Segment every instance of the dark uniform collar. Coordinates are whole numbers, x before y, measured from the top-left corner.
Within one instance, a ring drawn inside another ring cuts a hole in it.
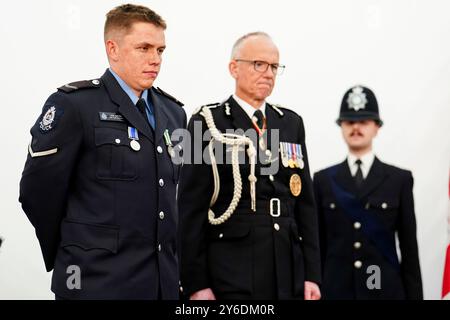
[[[235,129],[241,129],[245,131],[254,127],[253,126],[251,119],[250,119],[245,111],[237,102],[231,95],[230,97],[225,103],[225,113],[229,112],[232,122],[233,125]],[[228,112],[227,107],[227,103],[230,109]]]
[[[145,120],[141,115],[138,110],[132,102],[129,97],[121,87],[108,68],[101,78],[111,98],[119,107],[119,111],[127,120],[131,125],[137,128],[139,132],[145,135],[150,141],[158,143],[163,137],[164,130],[166,129],[168,118],[165,112],[165,103],[162,97],[153,87],[148,90],[148,97],[153,103],[156,125],[154,134]]]
[[[376,156],[371,168],[367,177],[364,181],[360,189],[358,190],[355,184],[354,179],[351,174],[347,161],[347,159],[340,163],[336,174],[336,182],[346,190],[351,193],[358,196],[359,198],[363,198],[370,194],[375,188],[383,182],[386,177],[386,173],[381,162]]]
[[[121,87],[117,81],[108,69],[107,69],[101,78],[110,96],[111,100],[119,106],[118,112],[123,115],[125,119],[141,133],[147,137],[150,141],[154,141],[153,133],[145,119],[144,119],[130,99],[130,98]]]
[[[167,127],[168,118],[166,114],[166,110],[167,108],[163,97],[152,87],[149,91],[149,95],[148,98],[152,100],[154,108],[155,114],[155,120],[156,124],[155,131],[155,139],[156,143],[159,143],[163,137],[164,132]]]
[[[360,197],[362,198],[368,195],[369,194],[377,187],[383,182],[386,177],[387,174],[384,169],[382,162],[376,157],[375,157],[374,161],[368,175],[363,184],[360,191]]]

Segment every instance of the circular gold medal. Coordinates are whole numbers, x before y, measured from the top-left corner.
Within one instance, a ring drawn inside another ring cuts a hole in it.
[[[290,190],[293,196],[297,197],[301,192],[302,185],[300,176],[297,174],[293,174],[290,178],[290,183],[289,181],[290,189]]]

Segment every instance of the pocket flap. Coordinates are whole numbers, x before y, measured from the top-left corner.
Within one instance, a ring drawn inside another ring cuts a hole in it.
[[[385,210],[387,209],[391,209],[398,208],[399,204],[399,202],[397,198],[391,198],[373,197],[369,197],[366,205],[366,209],[368,207]]]
[[[98,146],[107,144],[121,146],[125,146],[130,147],[130,140],[128,137],[128,132],[123,130],[107,127],[94,128],[95,141],[95,145]]]
[[[119,226],[101,225],[89,224],[67,220],[68,219],[62,221],[61,230],[61,247],[72,245],[78,246],[86,250],[93,249],[105,249],[110,251],[113,253],[117,253],[118,247]]]
[[[210,239],[224,240],[229,239],[236,239],[245,237],[250,233],[251,227],[246,225],[229,225],[231,226],[221,227],[215,227],[210,229],[208,235]]]

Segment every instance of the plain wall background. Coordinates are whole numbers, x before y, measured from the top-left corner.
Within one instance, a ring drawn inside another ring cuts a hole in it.
[[[167,47],[161,72],[155,84],[183,101],[188,115],[199,105],[222,101],[233,92],[234,84],[227,68],[231,47],[237,38],[247,32],[259,30],[269,32],[280,49],[282,63],[287,66],[284,74],[278,78],[276,88],[268,101],[281,104],[298,112],[304,119],[312,172],[343,160],[347,153],[339,129],[335,123],[343,93],[354,84],[366,85],[373,89],[378,99],[381,115],[385,123],[375,141],[374,150],[383,161],[412,170],[415,178],[414,191],[420,253],[425,299],[440,299],[445,248],[447,241],[448,187],[450,156],[449,130],[450,108],[450,2],[443,0],[362,0],[268,1],[264,0],[238,1],[208,1],[204,0],[178,1],[159,0],[134,2],[151,7],[167,21],[166,41]],[[4,3],[0,12],[0,92],[1,110],[0,169],[0,237],[6,239],[0,251],[0,299],[53,299],[53,294],[49,291],[51,274],[46,272],[34,231],[18,204],[19,181],[26,157],[30,137],[29,130],[38,116],[47,97],[61,85],[74,81],[99,77],[107,67],[102,34],[105,14],[121,1],[22,0]],[[52,201],[50,192],[43,201]]]

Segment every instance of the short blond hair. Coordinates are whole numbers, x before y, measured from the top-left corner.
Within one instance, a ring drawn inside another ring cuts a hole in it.
[[[167,26],[166,27],[166,22],[162,18],[162,17],[152,10],[145,6],[129,4],[125,4],[116,7],[107,13],[104,28],[104,37],[105,41],[108,40],[109,34],[112,30],[122,30],[128,32],[134,23],[139,22],[145,22],[150,23],[165,30]]]

